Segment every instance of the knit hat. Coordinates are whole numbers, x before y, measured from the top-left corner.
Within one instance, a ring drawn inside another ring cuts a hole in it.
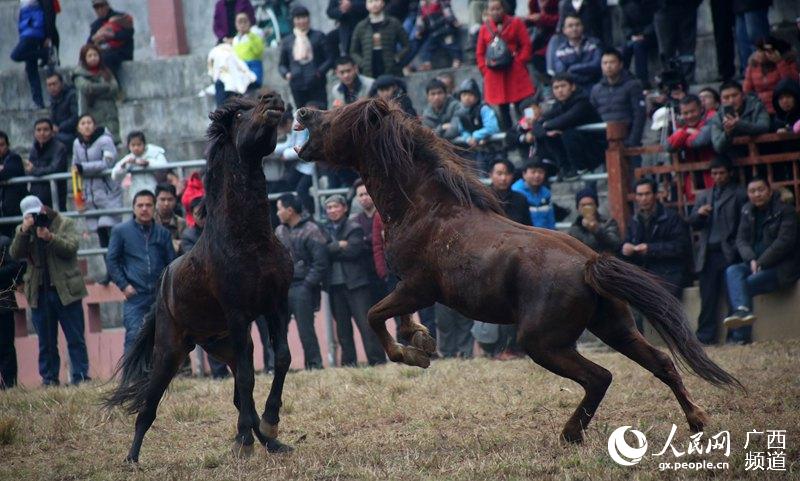
[[[23,217],[29,214],[33,214],[40,213],[43,206],[43,204],[39,198],[33,195],[29,195],[24,197],[20,203],[20,208]]]
[[[594,200],[596,205],[599,205],[598,195],[596,191],[590,187],[586,187],[577,192],[575,198],[576,209],[580,202],[580,200],[586,197],[590,197]]]

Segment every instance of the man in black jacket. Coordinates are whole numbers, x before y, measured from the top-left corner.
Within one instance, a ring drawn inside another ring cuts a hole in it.
[[[320,286],[326,276],[328,269],[327,241],[321,228],[307,216],[303,216],[302,204],[294,194],[285,194],[277,200],[277,215],[282,224],[276,229],[276,236],[291,253],[294,265],[293,279],[289,291],[289,308],[296,321],[304,354],[304,362],[306,369],[323,369],[321,353],[314,326],[314,309],[317,304]]]
[[[490,179],[492,189],[500,200],[506,216],[510,219],[520,224],[531,226],[532,222],[527,201],[524,195],[511,190],[511,185],[514,179],[515,168],[511,162],[505,159],[498,159],[493,161],[490,167]]]
[[[298,108],[306,106],[309,101],[316,102],[323,106],[327,106],[326,73],[332,67],[335,56],[330,50],[323,33],[310,28],[309,10],[302,6],[297,6],[292,9],[291,14],[295,32],[281,40],[280,48],[279,67],[280,75],[288,81],[295,103]],[[299,42],[298,47],[294,45]]]
[[[78,112],[77,95],[74,87],[65,85],[61,74],[57,72],[53,72],[47,76],[46,83],[46,87],[51,100],[50,107],[51,118],[56,138],[70,150],[77,135]]]
[[[326,200],[325,205],[327,215],[330,222],[326,227],[328,237],[327,250],[331,266],[324,284],[330,296],[331,311],[336,323],[337,337],[342,350],[341,359],[341,366],[356,366],[357,362],[352,323],[353,318],[361,336],[368,362],[371,366],[387,362],[383,348],[368,322],[367,313],[372,304],[369,273],[364,255],[364,235],[362,227],[353,220],[347,220],[347,207],[345,198],[340,195],[333,195]]]
[[[622,55],[615,49],[611,48],[604,51],[601,59],[602,79],[591,88],[590,100],[604,122],[614,121],[627,123],[629,133],[624,141],[625,146],[632,147],[641,145],[646,117],[642,83],[630,74],[628,70],[623,69]]]
[[[17,380],[17,365],[16,352],[14,344],[15,338],[15,325],[14,312],[17,306],[14,294],[16,280],[22,269],[23,265],[13,259],[9,253],[11,239],[5,236],[0,236],[0,390],[15,387]]]
[[[569,229],[568,233],[590,247],[597,252],[605,252],[615,255],[619,252],[621,244],[620,230],[616,221],[612,218],[605,219],[598,213],[599,200],[597,192],[592,188],[587,187],[579,191],[575,197],[576,205],[579,215]]]
[[[51,174],[67,172],[68,148],[54,137],[53,123],[48,118],[42,118],[35,121],[34,130],[34,136],[35,140],[32,147],[29,160],[24,162],[24,169],[26,174],[38,177]],[[66,209],[66,181],[56,181],[58,204],[53,203],[51,187],[50,182],[34,182],[30,184],[30,193],[38,197],[45,205],[52,206],[57,211]]]
[[[717,338],[718,323],[717,316],[718,301],[723,288],[725,270],[739,259],[735,244],[741,209],[747,200],[745,191],[731,179],[731,164],[724,158],[718,157],[711,162],[710,172],[715,184],[712,189],[703,191],[698,195],[688,221],[691,226],[699,232],[695,262],[695,268],[698,275],[701,299],[701,309],[698,320],[697,339],[704,344],[714,344]]]
[[[17,177],[21,177],[25,175],[21,157],[15,152],[10,149],[10,143],[8,135],[4,132],[0,130],[0,181],[5,181]],[[21,215],[20,206],[20,202],[27,194],[27,187],[23,184],[10,185],[0,186],[0,217],[18,216]],[[14,224],[5,224],[0,227],[0,234],[8,237],[13,238],[14,234]]]
[[[355,27],[361,20],[367,16],[366,3],[364,0],[330,0],[326,12],[328,17],[337,22],[337,28],[329,33],[330,36],[335,36],[338,50],[337,55],[347,55],[349,52],[352,34]]]
[[[729,299],[733,312],[724,320],[724,324],[729,330],[730,341],[743,344],[751,342],[752,323],[757,319],[753,313],[753,296],[775,291],[794,283],[800,276],[800,257],[797,253],[798,243],[798,218],[793,206],[781,201],[779,193],[773,192],[766,179],[755,177],[747,184],[747,193],[749,201],[742,209],[736,239],[736,247],[743,262],[729,266],[726,271],[726,279]]]
[[[687,278],[691,248],[690,232],[687,225],[676,213],[666,209],[657,199],[657,184],[652,179],[643,178],[636,182],[635,195],[638,211],[629,222],[628,231],[621,252],[626,259],[662,279],[665,287],[676,298],[681,299],[682,289]]]
[[[556,101],[551,110],[546,113],[534,124],[533,131],[537,143],[538,155],[543,158],[555,159],[561,171],[560,175],[563,180],[572,181],[578,178],[578,170],[592,170],[604,161],[605,143],[605,132],[593,132],[581,131],[575,128],[587,124],[601,122],[601,118],[591,103],[587,94],[576,85],[572,76],[568,72],[553,76],[552,89]]]

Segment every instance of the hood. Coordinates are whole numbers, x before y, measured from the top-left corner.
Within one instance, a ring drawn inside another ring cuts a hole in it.
[[[87,142],[79,135],[78,136],[79,141],[83,144],[90,145],[94,144],[99,138],[105,134],[111,135],[109,131],[103,126],[99,125],[91,135]]]
[[[800,115],[800,83],[790,78],[785,78],[778,83],[773,92],[772,101],[776,114],[782,117]],[[782,111],[779,107],[779,100],[780,96],[787,93],[793,95],[795,99],[795,106],[793,110],[786,115],[786,114],[781,115]]]
[[[482,101],[482,97],[481,93],[480,88],[476,80],[472,78],[469,78],[463,81],[462,81],[458,88],[453,94],[459,97],[462,92],[472,92],[477,98],[477,104],[480,104]]]

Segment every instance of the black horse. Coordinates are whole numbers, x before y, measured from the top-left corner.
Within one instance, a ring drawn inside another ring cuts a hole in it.
[[[137,413],[134,438],[126,461],[137,462],[144,435],[152,424],[162,395],[188,354],[197,344],[230,367],[235,376],[234,403],[239,412],[234,448],[235,453],[249,454],[253,452],[254,434],[269,452],[284,452],[292,449],[277,439],[282,390],[291,359],[287,341],[288,311],[288,289],[294,270],[289,254],[275,236],[270,221],[266,182],[260,161],[276,147],[276,126],[285,108],[278,94],[266,94],[258,100],[235,99],[210,115],[208,165],[205,181],[206,226],[194,249],[169,265],[162,278],[155,306],[146,318],[135,345],[122,360],[117,370],[123,372],[120,384],[105,400],[106,406],[124,406],[130,414]],[[263,414],[260,420],[253,401],[254,374],[251,323],[259,315],[266,316],[275,357],[275,374]]]

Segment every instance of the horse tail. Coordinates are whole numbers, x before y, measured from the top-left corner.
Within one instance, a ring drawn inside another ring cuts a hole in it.
[[[112,408],[116,406],[123,407],[130,415],[140,412],[145,405],[148,385],[152,368],[152,361],[155,339],[156,317],[156,302],[145,317],[140,331],[133,345],[120,361],[114,372],[114,378],[121,372],[121,378],[118,386],[104,398],[103,405],[107,408]]]
[[[724,370],[710,359],[689,329],[685,313],[682,304],[662,286],[658,279],[635,266],[608,254],[603,254],[586,262],[584,274],[585,281],[595,292],[604,297],[622,300],[638,310],[646,317],[664,341],[672,355],[680,363],[711,384],[718,387],[731,386],[745,390],[740,381]]]

